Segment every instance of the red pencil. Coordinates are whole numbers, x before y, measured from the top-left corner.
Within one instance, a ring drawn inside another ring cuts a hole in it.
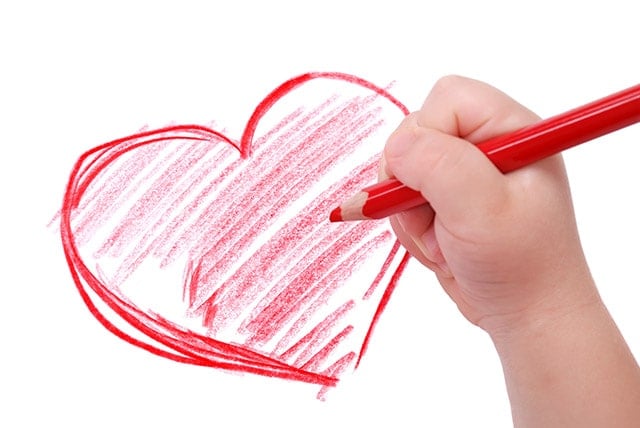
[[[582,143],[633,124],[640,121],[640,84],[556,116],[551,117],[512,133],[496,137],[476,145],[504,174]],[[427,203],[419,192],[407,187],[397,180],[389,179],[366,188],[334,209],[329,216],[331,222],[356,220],[379,219]]]

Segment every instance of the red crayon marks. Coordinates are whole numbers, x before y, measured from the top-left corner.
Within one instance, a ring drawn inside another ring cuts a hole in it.
[[[145,131],[100,145],[80,156],[71,174],[60,213],[61,235],[67,261],[80,295],[92,314],[111,332],[146,351],[180,362],[319,384],[325,387],[334,386],[344,371],[360,362],[372,331],[405,267],[407,257],[393,238],[387,222],[329,223],[326,217],[333,204],[375,179],[379,151],[385,138],[408,110],[385,90],[357,77],[334,73],[310,73],[289,80],[270,93],[254,111],[239,142],[205,125],[179,125]]]

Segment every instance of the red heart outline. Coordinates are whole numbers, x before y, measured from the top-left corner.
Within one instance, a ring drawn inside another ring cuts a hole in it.
[[[245,347],[230,344],[187,330],[156,314],[152,316],[124,300],[105,286],[86,265],[80,254],[71,224],[73,210],[78,208],[80,202],[90,184],[106,166],[123,154],[142,146],[168,140],[179,139],[210,142],[212,135],[235,147],[244,159],[251,157],[254,134],[260,120],[275,103],[298,86],[314,79],[330,79],[343,81],[365,88],[390,101],[406,115],[409,109],[384,89],[358,77],[341,73],[317,72],[304,74],[289,80],[277,87],[258,104],[247,123],[239,144],[217,131],[201,125],[177,125],[144,132],[111,141],[89,150],[80,156],[73,168],[65,191],[60,216],[60,230],[64,253],[73,279],[82,298],[91,313],[104,327],[123,340],[157,355],[179,362],[222,369],[248,372],[268,376],[319,384],[325,386],[334,386],[338,381],[337,377],[299,369]],[[136,329],[174,352],[152,345],[125,332],[105,317],[88,294],[87,285],[109,308]],[[385,307],[408,261],[409,254],[405,253],[386,287],[362,344],[356,367],[365,352],[372,330]],[[379,277],[388,269],[392,258],[400,250],[397,241],[381,270]],[[162,334],[163,330],[171,334]]]

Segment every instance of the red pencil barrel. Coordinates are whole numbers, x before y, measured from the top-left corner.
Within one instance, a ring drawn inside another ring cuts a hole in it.
[[[420,192],[409,188],[400,182],[394,179],[389,179],[372,186],[363,189],[368,195],[367,199],[362,208],[362,214],[368,218],[377,219],[383,218],[400,211],[402,211],[426,203]]]
[[[509,172],[547,157],[579,144],[596,138],[640,121],[640,84],[580,107],[531,125],[513,133],[493,138],[477,145],[502,172]]]
[[[536,123],[515,132],[490,139],[476,145],[503,172],[509,172],[560,152],[574,146],[636,123],[640,121],[640,84],[566,112]],[[362,208],[362,214],[368,218],[382,218],[426,203],[420,193],[405,186],[394,178],[369,187],[363,190],[369,195]]]

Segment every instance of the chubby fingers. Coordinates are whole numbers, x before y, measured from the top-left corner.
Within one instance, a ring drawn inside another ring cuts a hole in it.
[[[481,82],[460,77],[447,77],[438,82],[425,101],[421,110],[408,116],[390,137],[384,151],[387,175],[395,177],[408,186],[419,191],[430,203],[444,226],[457,230],[478,229],[484,221],[503,209],[508,202],[508,186],[504,176],[473,143],[517,129],[535,121],[538,117],[498,90]]]
[[[424,237],[430,237],[433,233],[433,221],[435,213],[429,204],[426,204],[398,214],[391,217],[390,221],[396,235],[404,247],[419,261],[437,273],[445,275],[448,273],[448,268],[440,250],[434,237],[425,241]],[[393,175],[388,169],[386,160],[383,154],[380,163],[378,173],[379,182],[389,178]],[[407,116],[400,127],[407,126],[417,126],[416,121],[416,112]]]
[[[406,127],[400,127],[389,139],[385,148],[384,155],[390,174],[412,189],[419,190],[445,224],[454,227],[467,225],[480,215],[489,215],[503,204],[506,196],[506,184],[500,171],[474,146],[466,141],[434,129],[424,128],[410,124]]]
[[[434,234],[434,212],[428,204],[395,215],[390,218],[391,224],[398,238],[404,247],[410,252],[412,256],[438,274],[445,276],[450,275],[450,271],[438,244]]]
[[[538,120],[538,116],[499,90],[483,82],[459,76],[445,76],[437,81],[425,100],[422,107],[414,116],[413,120],[416,125],[423,128],[430,128],[446,134],[462,138],[472,143],[477,143],[499,135],[519,129]]]

